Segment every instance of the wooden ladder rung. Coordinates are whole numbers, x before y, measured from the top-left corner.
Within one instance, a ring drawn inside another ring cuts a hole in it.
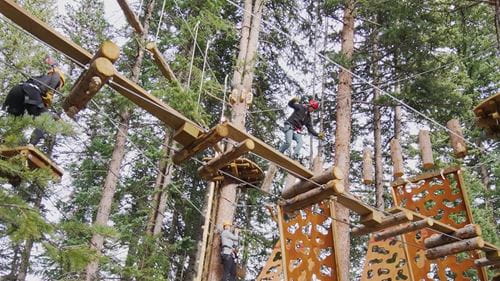
[[[371,226],[363,225],[359,227],[356,227],[350,232],[354,235],[362,235],[370,233],[375,232],[391,227],[404,223],[406,223],[413,220],[413,216],[411,212],[405,211],[400,211],[400,212],[383,217],[382,221],[378,224]]]
[[[255,144],[252,140],[248,139],[241,142],[235,146],[227,152],[216,157],[211,160],[204,166],[200,168],[198,172],[203,179],[207,180],[211,178],[221,168],[232,162],[244,154],[254,149],[255,148]]]
[[[173,158],[173,162],[177,165],[198,153],[208,148],[216,145],[219,141],[228,136],[228,129],[225,124],[219,124],[208,132],[200,136],[194,141],[190,144],[174,154]]]
[[[420,220],[400,225],[384,230],[379,232],[374,235],[374,239],[375,241],[379,241],[387,239],[392,237],[410,232],[412,232],[425,228],[430,227],[434,224],[434,220],[430,218],[427,218]]]

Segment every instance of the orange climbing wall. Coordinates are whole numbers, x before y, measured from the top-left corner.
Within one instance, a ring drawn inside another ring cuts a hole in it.
[[[327,200],[322,202],[300,210],[290,213],[285,213],[281,208],[279,212],[279,219],[281,239],[281,249],[283,254],[284,272],[285,280],[292,281],[335,281],[339,280],[337,261],[337,253],[335,250],[336,240],[336,222],[330,217],[336,217],[333,201]]]
[[[406,208],[444,223],[456,228],[460,228],[472,222],[472,217],[460,169],[454,168],[438,173],[415,177],[408,182],[393,185],[393,196],[396,206]],[[421,230],[403,235],[403,240],[406,244],[406,249],[413,276],[415,281],[428,280],[479,280],[487,280],[484,270],[475,266],[473,260],[478,257],[477,252],[470,252],[449,256],[442,259],[432,260],[426,260],[424,253],[424,239],[437,232],[428,229]]]
[[[395,237],[377,242],[372,239],[369,242],[363,274],[361,280],[366,281],[370,280],[373,281],[400,280],[410,280],[410,271],[404,249],[404,244],[399,241]]]
[[[264,266],[261,272],[255,281],[279,281],[283,280],[282,263],[282,259],[280,241],[278,241],[273,250],[268,260]]]

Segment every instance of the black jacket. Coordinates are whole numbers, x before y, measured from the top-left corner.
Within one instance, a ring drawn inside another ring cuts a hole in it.
[[[304,125],[305,125],[309,133],[314,136],[318,136],[318,133],[314,129],[312,125],[311,116],[306,105],[299,104],[293,99],[288,102],[288,106],[293,107],[294,111],[291,116],[284,122],[290,124],[293,128],[297,130],[301,130]]]
[[[61,82],[59,74],[55,72],[53,73],[32,78],[28,79],[27,81],[23,83],[22,87],[28,98],[26,101],[27,103],[32,104],[38,105],[41,101],[41,97],[45,96],[47,92],[53,89],[57,89]],[[31,86],[35,85],[36,87]]]

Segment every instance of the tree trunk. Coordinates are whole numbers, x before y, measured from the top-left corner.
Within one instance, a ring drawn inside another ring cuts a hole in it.
[[[237,95],[231,111],[231,122],[238,128],[245,130],[245,121],[248,107],[247,100],[242,96],[251,94],[251,89],[253,78],[253,74],[258,45],[261,17],[263,7],[262,0],[255,0],[255,5],[252,0],[245,0],[244,12],[242,26],[239,52],[232,83],[233,93]],[[237,184],[234,180],[226,179],[222,184],[219,193],[220,200],[218,200],[217,213],[215,221],[216,227],[221,228],[224,221],[233,221],[236,209],[237,195]],[[220,260],[220,249],[218,237],[213,240],[210,260],[208,280],[220,280],[222,276],[223,271]],[[253,10],[254,16],[250,15]],[[225,148],[230,150],[230,147]]]
[[[351,101],[352,87],[352,74],[342,69],[339,74],[339,82],[337,98],[336,115],[336,123],[337,125],[335,137],[335,166],[339,167],[345,175],[344,184],[347,191],[349,190],[349,179],[350,155],[351,125],[351,117],[352,105]],[[342,45],[341,52],[347,60],[352,59],[354,48],[355,0],[346,0],[343,20],[343,26],[341,36]],[[347,241],[338,245],[337,251],[341,253],[338,264],[340,268],[338,270],[341,274],[341,280],[345,281],[349,280],[350,256],[350,242],[349,225],[340,223],[338,225],[338,237],[339,241]],[[349,222],[349,210],[339,204],[337,208],[337,215],[338,219]]]
[[[261,189],[267,192],[270,192],[272,186],[273,180],[276,174],[277,170],[278,170],[276,165],[271,163],[265,175],[265,177],[261,186]]]
[[[381,116],[380,107],[376,104],[380,96],[380,92],[378,89],[374,89],[373,96],[373,102],[374,130],[374,146],[375,168],[375,182],[376,204],[376,208],[383,210],[384,208],[384,200],[383,196],[384,192],[383,185],[382,148],[382,131]],[[374,48],[373,61],[373,75],[374,85],[378,86],[380,77],[378,62],[380,59],[380,53],[378,49],[379,45],[378,44],[379,37],[378,33],[378,29],[374,29],[374,43],[373,50]]]
[[[119,128],[116,134],[114,147],[111,160],[105,180],[103,190],[94,225],[106,226],[108,221],[117,184],[122,161],[126,153],[125,146],[128,135],[129,123],[131,116],[131,111],[127,109],[120,114],[120,119]],[[131,71],[131,80],[135,82],[139,81],[140,71],[144,57],[144,49],[139,46],[135,63]],[[143,23],[144,31],[140,41],[146,41],[149,30],[149,22],[154,8],[155,0],[151,0],[148,4]],[[86,281],[91,281],[99,279],[97,275],[98,267],[98,261],[96,260],[88,264],[86,270]],[[102,235],[96,233],[92,235],[91,244],[91,248],[96,250],[99,254],[102,251],[104,239]]]
[[[25,281],[27,276],[28,271],[30,266],[30,261],[31,251],[33,246],[33,242],[35,242],[31,239],[29,239],[25,241],[24,247],[21,253],[21,257],[18,274],[16,281]],[[40,208],[43,196],[43,191],[40,187],[34,186],[36,191],[36,196],[34,204],[34,209],[39,210]]]

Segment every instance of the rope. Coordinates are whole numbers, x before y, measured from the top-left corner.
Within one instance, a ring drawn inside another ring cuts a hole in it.
[[[167,0],[164,0],[162,5],[161,14],[160,12],[160,17],[156,33],[155,38],[155,43],[158,39],[158,38],[160,30],[162,23],[164,12],[166,1]]]

